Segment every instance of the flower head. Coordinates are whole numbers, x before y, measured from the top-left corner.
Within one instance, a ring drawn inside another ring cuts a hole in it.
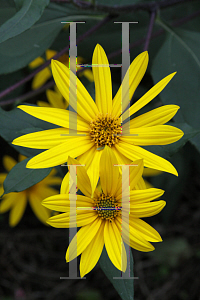
[[[119,164],[127,164],[137,159],[144,159],[144,166],[177,175],[177,172],[170,162],[144,149],[139,146],[158,145],[163,145],[172,143],[180,139],[184,133],[181,130],[175,127],[163,124],[169,121],[176,113],[179,108],[177,105],[166,105],[153,110],[135,118],[130,121],[130,135],[127,134],[129,121],[122,126],[124,131],[120,134],[122,120],[126,120],[128,116],[135,113],[159,94],[169,82],[176,73],[173,73],[164,78],[153,87],[127,110],[121,108],[122,85],[112,101],[112,89],[111,74],[108,59],[102,47],[98,44],[94,50],[92,62],[95,87],[95,103],[86,89],[78,78],[63,64],[61,62],[52,60],[52,71],[57,86],[64,98],[69,102],[69,87],[73,95],[77,95],[77,104],[76,102],[76,96],[70,104],[75,110],[77,106],[77,114],[67,110],[63,110],[56,108],[40,108],[32,106],[19,105],[19,108],[35,117],[60,126],[61,128],[52,129],[29,134],[20,137],[14,140],[13,144],[25,147],[40,149],[49,149],[30,159],[27,165],[28,168],[45,168],[58,165],[67,162],[69,156],[76,158],[85,165],[92,184],[93,191],[99,178],[99,163],[102,152],[102,148],[108,145],[114,153],[117,159]],[[129,95],[127,99],[131,99],[146,70],[148,62],[148,52],[143,52],[135,58],[126,74],[122,84],[124,95]],[[77,120],[77,135],[69,136],[69,128]],[[122,103],[125,108],[128,103]],[[74,82],[78,83],[73,86]],[[70,78],[74,79],[70,82]]]
[[[44,85],[52,76],[51,68],[49,67],[47,67],[43,69],[43,70],[36,74],[32,82],[32,89],[37,89]],[[45,63],[45,59],[41,58],[43,57],[38,57],[29,64],[29,67],[32,69],[40,66]],[[93,78],[92,71],[88,68],[79,74],[80,78],[81,76],[85,76],[89,81],[93,81]],[[63,54],[59,59],[60,63],[61,62],[68,67],[69,65],[69,58],[68,54]],[[48,60],[50,59],[57,54],[57,52],[53,50],[49,49],[45,51],[46,59]],[[81,57],[77,57],[77,64],[82,64],[84,61],[85,60]],[[77,70],[78,70],[82,67],[78,67]]]
[[[56,170],[54,168],[47,177],[40,182],[25,190],[20,192],[14,192],[4,195],[1,201],[0,206],[0,214],[4,213],[10,209],[9,220],[9,224],[12,228],[17,225],[21,219],[24,213],[28,201],[30,205],[37,218],[46,225],[46,221],[51,215],[50,210],[45,208],[41,205],[41,202],[44,198],[59,193],[56,189],[52,188],[51,185],[57,185],[61,183],[61,178],[54,176],[56,174]],[[6,155],[3,159],[3,164],[8,173],[17,163],[12,157]],[[7,175],[6,173],[0,173],[0,191],[2,196],[4,191],[3,188],[3,183]],[[19,154],[19,162],[26,158]]]
[[[77,185],[84,195],[70,195],[69,182],[69,173],[67,174],[62,183],[60,195],[56,195],[43,200],[42,204],[46,207],[63,213],[50,218],[47,223],[56,228],[81,227],[77,234],[72,240],[66,252],[66,261],[70,261],[81,254],[80,269],[80,273],[82,277],[93,269],[98,261],[104,246],[110,259],[116,268],[125,272],[127,264],[127,260],[124,242],[136,250],[147,252],[155,249],[150,242],[160,242],[162,240],[158,232],[140,218],[152,216],[160,212],[166,204],[164,200],[152,201],[162,195],[164,191],[159,189],[154,188],[146,189],[142,178],[143,164],[142,160],[135,161],[130,168],[130,177],[125,179],[130,183],[130,192],[125,192],[122,183],[122,176],[119,171],[119,167],[115,166],[118,162],[113,152],[107,145],[103,151],[100,161],[100,185],[96,188],[93,197],[90,180],[84,167],[77,167]],[[70,216],[70,201],[72,196],[77,197],[75,214]],[[68,164],[80,164],[76,159],[68,158]],[[122,191],[125,198],[125,205],[122,198]],[[130,214],[127,204],[130,204]],[[122,228],[122,222],[124,222],[124,226]],[[77,242],[77,252],[76,249],[76,240]]]

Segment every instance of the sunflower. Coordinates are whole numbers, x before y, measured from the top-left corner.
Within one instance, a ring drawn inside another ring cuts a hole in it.
[[[34,78],[32,82],[32,89],[37,89],[39,88],[47,82],[52,76],[51,68],[49,67],[47,67],[45,68],[34,76]],[[43,57],[38,57],[29,64],[29,67],[32,69],[36,68],[40,66],[45,63],[45,59],[41,58]],[[82,72],[78,75],[81,77],[81,76],[85,76],[89,81],[93,81],[93,75],[91,70],[87,68]],[[54,50],[48,49],[45,52],[46,60],[48,60],[50,59],[58,53]],[[62,63],[68,67],[69,65],[69,58],[68,54],[63,54],[59,59]],[[81,64],[84,63],[84,59],[81,57],[77,57],[77,64]],[[80,70],[81,67],[77,67],[77,70]]]
[[[49,185],[57,185],[61,183],[61,177],[55,177],[56,171],[54,168],[47,177],[40,182],[25,190],[20,192],[14,192],[4,195],[0,204],[0,214],[4,213],[10,210],[9,219],[9,224],[12,228],[17,225],[21,219],[25,210],[28,201],[30,205],[37,218],[46,225],[46,221],[51,215],[51,210],[44,208],[41,204],[42,200],[47,197],[58,193],[58,191]],[[6,155],[3,158],[3,164],[5,169],[9,172],[17,163],[12,157]],[[4,191],[3,187],[3,183],[6,178],[7,173],[0,173],[0,191],[2,196]],[[26,158],[25,156],[19,155],[19,162]]]
[[[82,277],[93,269],[97,263],[102,252],[104,245],[110,259],[116,268],[125,272],[127,264],[127,259],[124,242],[137,250],[146,252],[154,250],[154,246],[150,242],[160,242],[162,240],[158,232],[152,227],[139,218],[152,216],[160,212],[166,204],[164,200],[152,201],[162,195],[165,191],[154,188],[148,189],[142,188],[143,184],[142,176],[143,168],[143,160],[135,161],[130,169],[130,192],[124,194],[126,198],[126,203],[122,202],[122,193],[124,188],[122,185],[122,176],[119,171],[119,167],[115,166],[118,162],[112,150],[107,145],[103,151],[100,161],[100,185],[95,190],[93,197],[91,197],[92,191],[90,180],[84,167],[77,167],[77,186],[85,196],[81,195],[73,195],[77,197],[75,213],[71,216],[70,207],[70,201],[72,196],[69,192],[69,177],[64,179],[61,186],[61,194],[52,196],[42,201],[42,205],[48,208],[62,213],[49,219],[47,223],[52,226],[58,228],[81,227],[71,242],[66,253],[66,261],[69,262],[81,254],[80,267],[80,273]],[[68,158],[68,164],[80,164],[76,159]],[[123,219],[124,225],[122,228],[122,214],[127,217]],[[130,214],[127,204],[130,204]]]
[[[121,125],[123,120],[135,113],[159,94],[169,82],[176,73],[173,73],[164,78],[153,87],[126,111],[122,113],[121,103],[122,85],[112,101],[112,89],[111,74],[108,59],[102,47],[98,43],[94,50],[92,62],[95,87],[95,103],[79,79],[73,74],[71,74],[68,68],[60,62],[52,60],[52,71],[57,86],[64,98],[69,102],[69,86],[74,99],[70,104],[74,109],[77,105],[77,113],[66,110],[56,108],[40,107],[21,105],[18,108],[35,117],[60,126],[60,128],[52,129],[28,134],[20,137],[14,140],[12,144],[20,146],[39,149],[49,149],[33,157],[27,164],[27,168],[46,168],[67,162],[68,156],[79,159],[80,163],[85,165],[92,184],[93,191],[99,178],[99,163],[103,148],[106,144],[111,148],[117,158],[119,164],[128,164],[132,161],[139,159],[144,159],[144,166],[178,175],[176,170],[170,162],[144,149],[139,146],[156,145],[163,145],[172,143],[178,140],[183,136],[183,132],[179,129],[175,127],[163,124],[169,121],[176,113],[179,108],[177,105],[166,105],[155,109],[142,115],[136,117],[130,121],[130,135],[126,135],[128,122],[123,125],[125,129],[121,135]],[[148,62],[148,53],[145,51],[136,57],[130,66],[123,81],[123,93],[129,94],[129,99],[131,99],[146,70]],[[73,125],[77,121],[77,134],[69,136],[69,126]],[[73,78],[72,82],[76,82],[77,86],[71,86],[69,78]],[[127,84],[129,76],[129,84]]]

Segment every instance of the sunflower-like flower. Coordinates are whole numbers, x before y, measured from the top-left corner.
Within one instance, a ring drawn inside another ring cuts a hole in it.
[[[57,170],[53,169],[47,177],[40,182],[25,190],[20,192],[14,192],[4,195],[0,203],[0,214],[4,213],[10,210],[9,219],[9,224],[12,228],[17,225],[21,219],[24,213],[28,201],[30,205],[37,218],[46,225],[46,221],[51,215],[51,211],[41,205],[41,201],[45,198],[52,195],[58,194],[58,191],[54,188],[50,187],[54,185],[59,185],[62,181],[60,177],[55,176]],[[17,163],[12,157],[6,155],[3,158],[3,164],[5,169],[9,172]],[[0,173],[0,190],[1,196],[4,191],[3,187],[3,183],[6,178],[7,173]],[[26,158],[25,156],[19,155],[19,162]]]
[[[80,267],[80,273],[82,277],[93,269],[97,263],[102,252],[104,245],[110,259],[116,268],[125,272],[127,264],[127,257],[124,242],[137,250],[146,252],[154,250],[153,246],[150,242],[160,242],[162,240],[158,232],[152,227],[139,218],[152,216],[160,212],[166,204],[164,200],[155,201],[151,201],[161,196],[164,192],[163,190],[154,188],[147,189],[143,188],[142,171],[143,173],[143,161],[139,160],[132,163],[133,167],[130,167],[130,177],[126,179],[130,185],[130,192],[123,191],[126,199],[122,199],[122,194],[124,187],[122,184],[122,176],[119,171],[119,167],[115,166],[118,162],[112,150],[107,145],[103,151],[100,161],[100,184],[95,190],[93,198],[91,184],[84,166],[77,167],[77,186],[85,196],[81,195],[71,195],[69,192],[69,178],[68,174],[63,180],[61,187],[61,194],[53,196],[43,200],[42,204],[46,207],[63,213],[50,218],[47,223],[54,227],[58,228],[81,227],[71,242],[66,253],[66,261],[69,262],[81,254]],[[72,196],[77,197],[75,215],[70,215],[70,201]],[[73,165],[80,165],[78,161],[72,158],[68,158],[68,164]],[[130,204],[130,214],[127,204]]]
[[[60,126],[60,128],[52,129],[28,134],[20,137],[14,140],[12,144],[26,147],[40,149],[49,149],[33,157],[27,164],[27,168],[45,168],[59,165],[67,162],[68,156],[79,159],[80,163],[85,164],[92,186],[93,191],[99,178],[99,163],[103,148],[106,144],[111,148],[117,158],[119,164],[128,164],[132,161],[139,159],[144,159],[144,166],[177,175],[177,171],[170,162],[144,149],[139,146],[158,145],[163,145],[172,143],[178,140],[183,136],[183,132],[179,129],[175,127],[163,124],[169,121],[176,113],[179,108],[177,105],[166,105],[155,109],[142,115],[133,118],[130,122],[130,131],[127,135],[129,122],[124,124],[121,131],[122,120],[126,120],[158,95],[171,80],[175,73],[170,74],[155,85],[126,111],[122,112],[122,103],[125,108],[129,104],[121,102],[123,85],[123,94],[127,96],[131,99],[146,70],[148,62],[148,53],[144,52],[137,56],[130,66],[120,88],[112,101],[112,89],[111,74],[108,59],[102,47],[98,43],[94,50],[92,62],[95,87],[95,103],[81,82],[66,66],[59,62],[52,60],[52,71],[57,86],[64,98],[69,102],[69,88],[74,100],[70,104],[75,110],[77,106],[77,114],[70,111],[56,108],[38,107],[23,105],[18,106],[23,111],[35,117]],[[69,127],[73,125],[77,120],[77,134],[69,136]]]
[[[37,89],[44,85],[52,76],[51,68],[49,67],[47,67],[45,68],[34,76],[34,78],[32,82],[32,89]],[[29,64],[29,67],[32,69],[36,68],[40,66],[45,63],[45,59],[41,57],[38,57]],[[79,77],[84,76],[90,81],[93,81],[93,76],[92,71],[88,68],[79,74]],[[63,54],[59,59],[60,63],[61,62],[68,67],[69,65],[69,58],[68,54]],[[57,51],[56,51],[49,49],[45,51],[45,55],[47,60],[51,59],[51,58],[57,54]],[[77,64],[81,64],[84,63],[84,59],[81,57],[77,57]],[[77,70],[80,70],[81,67],[77,67]]]

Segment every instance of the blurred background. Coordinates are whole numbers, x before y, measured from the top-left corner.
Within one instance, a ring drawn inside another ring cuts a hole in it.
[[[145,219],[162,235],[163,243],[154,244],[156,250],[150,253],[143,253],[132,249],[134,264],[134,276],[140,278],[134,280],[134,300],[188,300],[200,300],[200,239],[199,235],[200,221],[200,69],[200,2],[180,0],[159,1],[127,0],[123,2],[119,0],[73,1],[63,0],[58,1],[38,0],[34,2],[26,0],[0,0],[0,104],[1,166],[0,173],[7,173],[2,159],[7,154],[17,161],[19,153],[11,145],[11,141],[17,134],[15,126],[21,123],[19,119],[14,120],[17,105],[21,103],[38,104],[39,100],[51,105],[45,90],[54,88],[54,83],[48,66],[50,76],[39,86],[34,86],[33,81],[36,75],[39,64],[29,64],[40,56],[41,67],[48,59],[46,50],[50,49],[57,53],[68,55],[69,43],[69,28],[60,21],[86,21],[86,24],[77,24],[77,50],[84,63],[91,63],[92,54],[97,42],[104,48],[111,64],[121,63],[121,25],[113,22],[138,22],[138,24],[130,24],[130,62],[142,51],[148,50],[150,59],[147,71],[130,102],[135,102],[156,83],[170,73],[177,71],[176,75],[159,96],[141,110],[138,115],[164,104],[178,104],[180,109],[170,124],[183,130],[185,134],[181,140],[173,144],[164,146],[149,146],[148,149],[172,162],[179,173],[178,177],[165,173],[144,177],[152,186],[166,190],[162,198],[168,203],[159,215]],[[0,268],[1,272],[0,285],[0,300],[41,300],[45,299],[102,300],[131,299],[126,295],[119,295],[98,264],[83,280],[63,280],[59,278],[68,276],[68,265],[65,261],[65,253],[68,245],[69,235],[68,229],[57,229],[46,226],[37,219],[28,203],[26,209],[18,224],[14,227],[9,227],[9,211],[0,215]],[[121,68],[111,68],[114,95],[121,84]],[[80,79],[94,98],[94,85],[91,76],[79,73]],[[57,175],[62,177],[66,172],[65,168],[57,167]],[[59,185],[53,187],[59,191]],[[67,65],[67,58],[62,56]],[[38,127],[32,122],[33,128]]]

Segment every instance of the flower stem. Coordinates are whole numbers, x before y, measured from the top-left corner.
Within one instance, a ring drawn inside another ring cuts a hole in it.
[[[155,8],[154,11],[153,9],[150,16],[150,20],[149,24],[148,31],[146,38],[144,47],[143,51],[147,51],[149,46],[150,41],[153,29],[154,21],[155,23],[155,18],[157,11]]]

